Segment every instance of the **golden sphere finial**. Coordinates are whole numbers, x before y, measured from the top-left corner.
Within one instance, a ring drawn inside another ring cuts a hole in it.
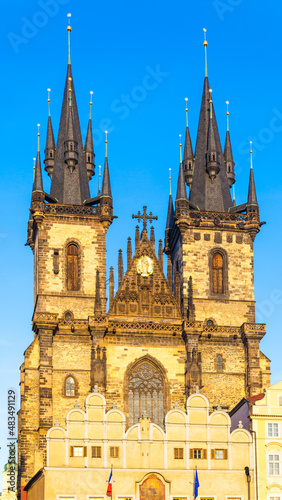
[[[68,19],[68,23],[69,23],[67,27],[67,31],[70,32],[72,31],[72,29],[70,25],[70,19],[71,15],[69,12],[67,15]]]
[[[93,91],[90,91],[90,104],[89,102],[90,106],[92,106],[93,102],[92,99]]]
[[[40,124],[37,124],[38,130],[37,136],[40,136]]]
[[[203,46],[206,47],[208,46],[208,43],[206,39],[206,34],[207,30],[204,28],[203,27],[204,35],[204,39]]]

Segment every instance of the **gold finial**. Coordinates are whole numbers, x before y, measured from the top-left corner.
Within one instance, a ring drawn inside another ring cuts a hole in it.
[[[227,109],[226,116],[227,114],[227,131],[229,131],[229,108],[228,110],[229,101],[226,101]]]
[[[250,168],[253,169],[252,156],[253,151],[252,150],[252,141],[250,141]]]
[[[48,116],[50,116],[50,100],[51,102],[50,95],[51,89],[49,88],[47,89],[48,95],[47,101],[48,103]]]
[[[170,196],[172,194],[171,183],[171,168],[169,168],[169,178],[170,192]]]
[[[185,99],[186,103],[186,109],[185,107],[186,117],[186,126],[188,129],[188,99],[187,96]]]
[[[101,165],[99,165],[99,169],[98,180],[98,196],[100,195],[101,181]]]
[[[71,62],[70,45],[70,34],[72,30],[71,25],[70,27],[70,22],[71,14],[69,14],[71,13],[67,14],[68,20],[68,24],[67,28],[68,34],[68,63],[70,66]]]
[[[33,158],[33,163],[34,161],[33,166],[33,182],[35,177],[36,162],[36,158]]]
[[[69,87],[68,92],[69,90],[69,106],[72,106],[72,91],[71,84],[72,78],[70,77],[68,77],[69,83]]]
[[[204,40],[203,45],[205,49],[205,77],[209,76],[208,75],[207,68],[207,49],[208,43],[206,39],[206,34],[207,30],[204,28],[203,27],[204,35]]]
[[[212,97],[212,89],[209,89],[210,97],[209,104],[210,102],[210,119],[212,119],[212,102],[213,104]]]
[[[105,131],[105,157],[107,157],[107,144],[108,142],[107,137],[108,131]]]
[[[180,134],[179,133],[180,141],[179,145],[180,149],[180,163],[182,163],[182,150],[181,147],[182,149],[182,144],[181,139],[182,135]]]
[[[90,110],[89,119],[91,119],[91,110],[93,102],[92,100],[93,92],[94,91],[90,91],[90,103],[89,101],[90,106]]]
[[[37,124],[38,130],[37,134],[38,138],[38,148],[37,150],[39,153],[40,149],[40,124]]]

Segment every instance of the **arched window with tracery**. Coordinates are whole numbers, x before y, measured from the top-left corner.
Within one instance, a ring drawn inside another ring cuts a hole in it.
[[[166,410],[167,397],[166,396],[166,385],[164,375],[158,366],[149,360],[143,360],[132,368],[129,373],[127,378],[128,416],[128,424],[131,425],[138,423],[139,419],[142,415],[150,417],[150,420],[163,427],[163,421]]]
[[[78,291],[79,289],[79,250],[77,246],[78,245],[72,243],[72,244],[68,245],[67,250],[67,290],[70,291]]]
[[[65,383],[65,395],[68,396],[75,396],[75,382],[73,377],[69,376],[66,380]]]
[[[212,289],[213,293],[222,294],[224,293],[223,284],[223,256],[218,252],[217,252],[213,255],[212,260]]]

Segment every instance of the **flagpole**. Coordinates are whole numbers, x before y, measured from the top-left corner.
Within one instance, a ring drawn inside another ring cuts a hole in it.
[[[113,475],[112,477],[112,485],[111,496],[111,500],[113,499]],[[113,472],[113,464],[111,464],[111,469]]]

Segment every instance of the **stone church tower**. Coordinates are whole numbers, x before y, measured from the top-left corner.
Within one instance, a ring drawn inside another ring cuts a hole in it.
[[[205,76],[196,148],[194,155],[187,122],[184,156],[180,163],[175,209],[171,194],[169,200],[164,250],[160,240],[156,256],[154,230],[146,226],[158,217],[144,211],[132,216],[142,223],[141,234],[136,226],[134,251],[129,236],[127,246],[127,272],[123,272],[123,257],[120,249],[118,263],[118,291],[114,295],[114,275],[111,267],[109,306],[107,311],[106,284],[106,233],[114,218],[107,152],[105,160],[102,188],[96,197],[90,198],[89,184],[95,168],[91,115],[84,147],[82,140],[70,60],[69,56],[58,137],[55,144],[51,118],[49,113],[44,165],[52,181],[50,194],[44,193],[39,146],[37,157],[28,228],[28,243],[34,254],[34,309],[33,320],[34,340],[26,350],[21,372],[21,409],[19,413],[19,472],[22,488],[46,462],[46,436],[48,429],[58,422],[62,425],[66,412],[76,405],[83,406],[86,396],[96,385],[105,396],[109,407],[116,406],[126,413],[128,427],[145,415],[162,427],[164,415],[174,404],[183,408],[188,395],[200,390],[216,406],[231,409],[242,397],[257,394],[270,384],[269,360],[259,351],[259,343],[265,332],[265,326],[255,323],[253,264],[253,241],[261,226],[252,168],[250,174],[248,203],[237,207],[230,197],[230,188],[235,180],[234,168],[229,131],[227,132],[224,154],[222,150],[208,80]],[[167,274],[163,270],[163,251],[167,254]],[[191,190],[188,199],[185,181]]]

